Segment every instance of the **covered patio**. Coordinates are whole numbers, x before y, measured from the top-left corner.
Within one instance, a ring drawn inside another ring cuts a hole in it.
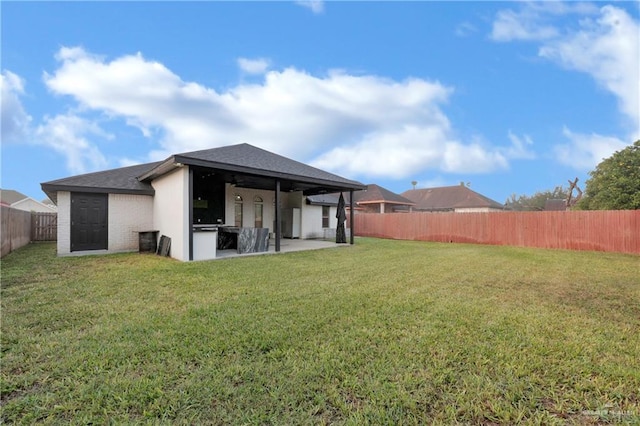
[[[280,250],[276,251],[275,245],[270,245],[268,251],[263,252],[239,254],[238,255],[237,250],[218,250],[215,260],[249,256],[272,254],[281,253],[286,253],[302,251],[350,247],[350,244],[336,244],[335,241],[323,240],[284,239],[280,242]]]

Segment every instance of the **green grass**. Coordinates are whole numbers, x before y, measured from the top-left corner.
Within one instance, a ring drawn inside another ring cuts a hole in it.
[[[266,424],[599,424],[613,422],[640,424],[640,257],[628,255],[469,245],[358,239],[354,247],[203,262],[183,263],[152,255],[128,254],[57,259],[54,245],[35,243],[2,259],[1,410],[4,423]]]

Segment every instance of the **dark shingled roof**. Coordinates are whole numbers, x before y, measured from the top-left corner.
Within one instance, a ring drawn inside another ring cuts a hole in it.
[[[274,177],[305,182],[313,182],[324,181],[333,185],[340,184],[359,189],[363,187],[361,183],[338,176],[274,153],[244,143],[241,144],[179,154],[172,156],[155,169],[142,176],[141,179],[153,178],[166,172],[167,166],[177,163],[200,166],[232,172],[246,173],[261,176]]]
[[[322,194],[310,196],[307,197],[307,203],[311,205],[336,206],[337,206],[339,199],[339,193],[333,193],[329,194]],[[348,194],[343,194],[346,202],[348,203],[348,198],[349,198]]]
[[[566,211],[567,209],[567,201],[564,199],[549,199],[545,201],[544,211]]]
[[[399,204],[400,205],[412,206],[415,204],[408,199],[376,184],[367,184],[365,190],[354,191],[354,203],[358,204],[381,203]],[[325,194],[307,197],[309,204],[316,205],[337,205],[339,197],[339,193],[335,193],[331,194]],[[346,202],[349,203],[349,193],[343,193]]]
[[[453,210],[457,208],[481,208],[504,209],[503,205],[470,189],[463,185],[421,189],[414,189],[403,192],[401,195],[415,203],[414,210],[431,211],[444,211]]]
[[[408,205],[415,205],[412,201],[385,188],[375,184],[368,184],[366,190],[360,191],[354,193],[354,201],[359,204],[374,203],[386,203]]]
[[[234,145],[173,155],[162,162],[151,163],[76,176],[43,183],[41,188],[56,203],[56,191],[76,191],[143,194],[153,195],[154,191],[150,183],[154,179],[172,171],[183,164],[217,171],[228,181],[241,186],[256,188],[274,188],[275,179],[281,180],[282,190],[287,191],[300,190],[310,194],[315,194],[340,190],[361,189],[364,185],[253,146],[248,144]]]
[[[139,175],[155,167],[161,163],[155,162],[91,173],[79,175],[47,182],[41,184],[42,189],[54,203],[57,203],[57,191],[87,192],[102,193],[126,193],[146,195],[154,195],[154,190],[149,182],[142,182],[137,179]]]

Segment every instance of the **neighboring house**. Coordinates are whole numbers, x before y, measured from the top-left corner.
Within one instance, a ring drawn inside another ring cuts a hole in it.
[[[354,192],[354,199],[357,210],[368,213],[382,213],[405,212],[411,211],[415,203],[408,199],[376,184],[369,184],[365,190]]]
[[[367,184],[365,189],[353,192],[354,202],[354,208],[356,212],[378,213],[407,212],[414,206],[414,203],[406,198],[376,184]],[[339,197],[339,193],[309,197],[308,204],[315,205],[337,206]],[[350,194],[344,194],[345,200],[348,204],[350,200]]]
[[[48,213],[54,213],[58,210],[53,206],[47,205],[23,194],[14,190],[6,190],[2,189],[0,192],[0,204],[14,208],[19,210],[28,211]]]
[[[281,236],[308,238],[315,236],[315,221],[322,225],[323,217],[316,218],[313,209],[308,211],[305,197],[343,191],[348,193],[362,189],[364,185],[247,144],[224,147],[173,155],[163,161],[75,176],[43,183],[41,188],[58,207],[58,254],[101,250],[110,252],[138,250],[140,233],[156,232],[171,239],[170,256],[183,261],[215,258],[217,233],[236,232],[238,248],[241,240],[262,239],[265,231],[275,240],[275,250],[279,252]]]
[[[566,211],[567,209],[567,200],[563,199],[549,199],[545,201],[544,211]]]
[[[413,211],[444,212],[479,212],[504,211],[503,205],[470,189],[462,183],[461,185],[421,189],[414,189],[403,192],[401,195],[415,203]]]
[[[362,190],[353,192],[353,198],[354,202],[353,206],[354,212],[378,213],[409,212],[415,203],[378,185],[374,184],[369,184]],[[309,217],[313,217],[312,224],[322,223],[322,227],[315,227],[313,230],[313,236],[320,238],[334,238],[337,222],[336,215],[338,202],[340,193],[333,193],[331,194],[324,194],[307,197],[306,202],[309,207]],[[351,194],[347,193],[343,194],[347,205],[347,212],[351,207],[350,201]]]

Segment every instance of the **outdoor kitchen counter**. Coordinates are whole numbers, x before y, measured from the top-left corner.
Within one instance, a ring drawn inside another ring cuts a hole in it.
[[[220,226],[218,229],[218,249],[222,250],[229,249],[236,249],[238,254],[264,252],[268,251],[269,247],[269,228],[250,228],[240,227]]]
[[[207,260],[216,258],[218,235],[218,229],[216,225],[193,225],[193,260]]]

